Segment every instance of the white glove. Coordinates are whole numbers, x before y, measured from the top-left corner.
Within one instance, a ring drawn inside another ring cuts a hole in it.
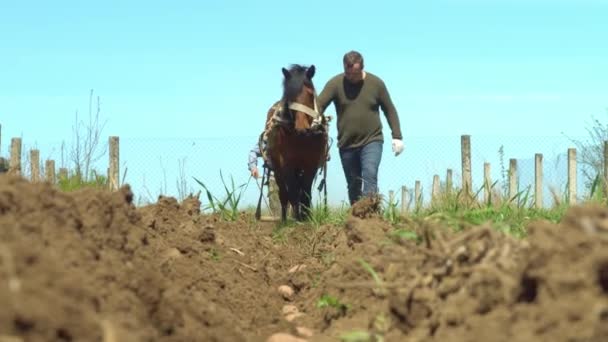
[[[403,141],[399,139],[393,139],[392,142],[392,149],[395,154],[395,156],[398,156],[403,151],[404,147]]]

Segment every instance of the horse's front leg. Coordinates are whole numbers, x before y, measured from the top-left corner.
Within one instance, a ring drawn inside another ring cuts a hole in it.
[[[300,207],[299,203],[300,199],[300,187],[299,183],[298,174],[296,170],[291,169],[286,173],[287,175],[286,183],[289,203],[291,204],[292,210],[292,216],[296,221],[300,221]]]
[[[302,218],[306,219],[310,218],[312,198],[312,185],[315,176],[316,170],[306,170],[301,177],[300,186],[301,186],[300,205],[300,209]]]
[[[281,222],[285,224],[287,217],[288,196],[288,190],[286,180],[284,176],[284,172],[275,172],[275,179],[279,192],[279,198],[281,205]]]

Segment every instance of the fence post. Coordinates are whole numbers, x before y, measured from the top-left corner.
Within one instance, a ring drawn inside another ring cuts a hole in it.
[[[416,210],[419,210],[421,206],[421,184],[419,180],[415,181],[415,206]]]
[[[471,162],[471,154],[470,135],[461,135],[461,152],[462,174],[462,186],[463,192],[467,195],[471,195],[472,185]]]
[[[40,155],[39,150],[35,149],[31,149],[33,150],[30,150],[30,160],[31,178],[31,182],[38,182],[40,179]]]
[[[401,191],[401,211],[402,215],[405,215],[407,213],[408,209],[408,195],[406,186],[402,186]]]
[[[517,194],[518,185],[517,182],[517,159],[512,158],[509,162],[509,183],[508,196],[509,196],[508,200],[511,201]]]
[[[572,205],[576,203],[577,191],[577,175],[576,168],[577,170],[576,152],[576,148],[569,148],[568,151],[568,205]]]
[[[489,204],[491,197],[491,189],[492,185],[491,178],[491,168],[490,163],[486,162],[484,164],[484,203]]]
[[[8,171],[8,163],[6,159],[2,157],[2,134],[1,132],[2,126],[0,123],[0,173],[2,173]]]
[[[604,197],[608,196],[608,141],[604,141],[604,147],[603,151],[604,157],[603,161],[604,171],[603,183]]]
[[[432,191],[432,201],[435,205],[439,198],[440,190],[440,186],[439,175],[434,174],[436,175],[433,176]]]
[[[451,194],[453,185],[453,179],[452,181],[453,175],[452,169],[447,169],[446,176],[446,192],[448,195]]]
[[[538,152],[535,156],[535,206],[538,210],[543,207],[543,189],[542,185],[543,171],[542,167],[543,165],[543,155]]]
[[[119,137],[115,136],[111,136],[109,139],[109,173],[108,178],[110,190],[117,190],[119,187]]]
[[[46,160],[45,167],[45,177],[46,181],[52,184],[56,184],[55,173],[55,164],[54,160]]]
[[[9,174],[16,175],[21,175],[21,138],[11,138],[11,152],[9,168]]]

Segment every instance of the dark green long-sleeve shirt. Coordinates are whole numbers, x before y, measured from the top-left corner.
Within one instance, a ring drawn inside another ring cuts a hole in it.
[[[338,147],[343,148],[359,147],[373,141],[383,141],[382,126],[379,113],[381,107],[387,120],[394,139],[402,139],[399,117],[384,82],[377,75],[367,72],[364,80],[358,84],[353,84],[344,78],[344,74],[337,75],[328,81],[323,90],[318,96],[317,100],[320,112],[324,112],[331,102],[334,103],[337,117]]]

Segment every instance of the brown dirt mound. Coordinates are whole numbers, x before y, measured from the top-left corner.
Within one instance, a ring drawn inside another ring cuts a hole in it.
[[[378,216],[381,210],[381,197],[378,195],[373,195],[371,196],[365,196],[353,204],[350,210],[351,215],[360,218],[370,218]]]
[[[181,204],[170,198],[160,198],[157,204],[137,210],[131,202],[133,196],[128,186],[115,193],[89,190],[68,194],[59,192],[45,184],[31,184],[21,179],[2,176],[0,180],[0,328],[0,336],[23,336],[27,341],[76,340],[99,340],[113,336],[118,341],[168,340],[245,341],[268,335],[279,322],[282,299],[270,293],[266,275],[257,265],[251,266],[252,261],[263,262],[261,255],[272,249],[270,240],[253,239],[254,231],[241,230],[234,231],[212,217],[200,217],[198,198],[189,198]],[[277,312],[272,316],[258,315],[259,309]],[[234,253],[222,240],[231,242]]]
[[[245,213],[237,222],[225,222],[212,215],[201,215],[199,198],[190,197],[180,203],[173,198],[161,196],[154,205],[135,209],[128,185],[115,193],[87,190],[66,195],[45,184],[32,184],[22,179],[0,174],[0,339],[14,337],[18,341],[264,341],[276,333],[287,333],[311,341],[335,341],[344,333],[359,331],[370,341],[380,336],[387,341],[608,341],[608,209],[601,206],[572,207],[559,225],[536,221],[528,227],[529,237],[518,241],[487,226],[474,227],[455,234],[430,219],[407,222],[396,229],[368,209],[353,212],[343,227],[298,225],[282,229],[270,223],[258,223]],[[361,208],[374,208],[371,202]]]
[[[383,221],[350,219],[344,230],[349,248],[341,251],[336,263],[325,273],[323,285],[307,298],[308,309],[313,310],[314,300],[328,293],[343,304],[341,308],[332,307],[316,317],[316,325],[326,338],[318,341],[331,341],[348,332],[365,330],[371,338],[381,336],[388,341],[608,341],[608,208],[596,206],[572,207],[559,226],[542,221],[529,225],[529,237],[521,242],[486,226],[476,227],[465,232],[452,234],[445,228],[426,221],[411,223],[409,227],[423,237],[420,242],[396,238],[389,242],[391,229]],[[364,265],[365,261],[377,273],[378,281]]]

